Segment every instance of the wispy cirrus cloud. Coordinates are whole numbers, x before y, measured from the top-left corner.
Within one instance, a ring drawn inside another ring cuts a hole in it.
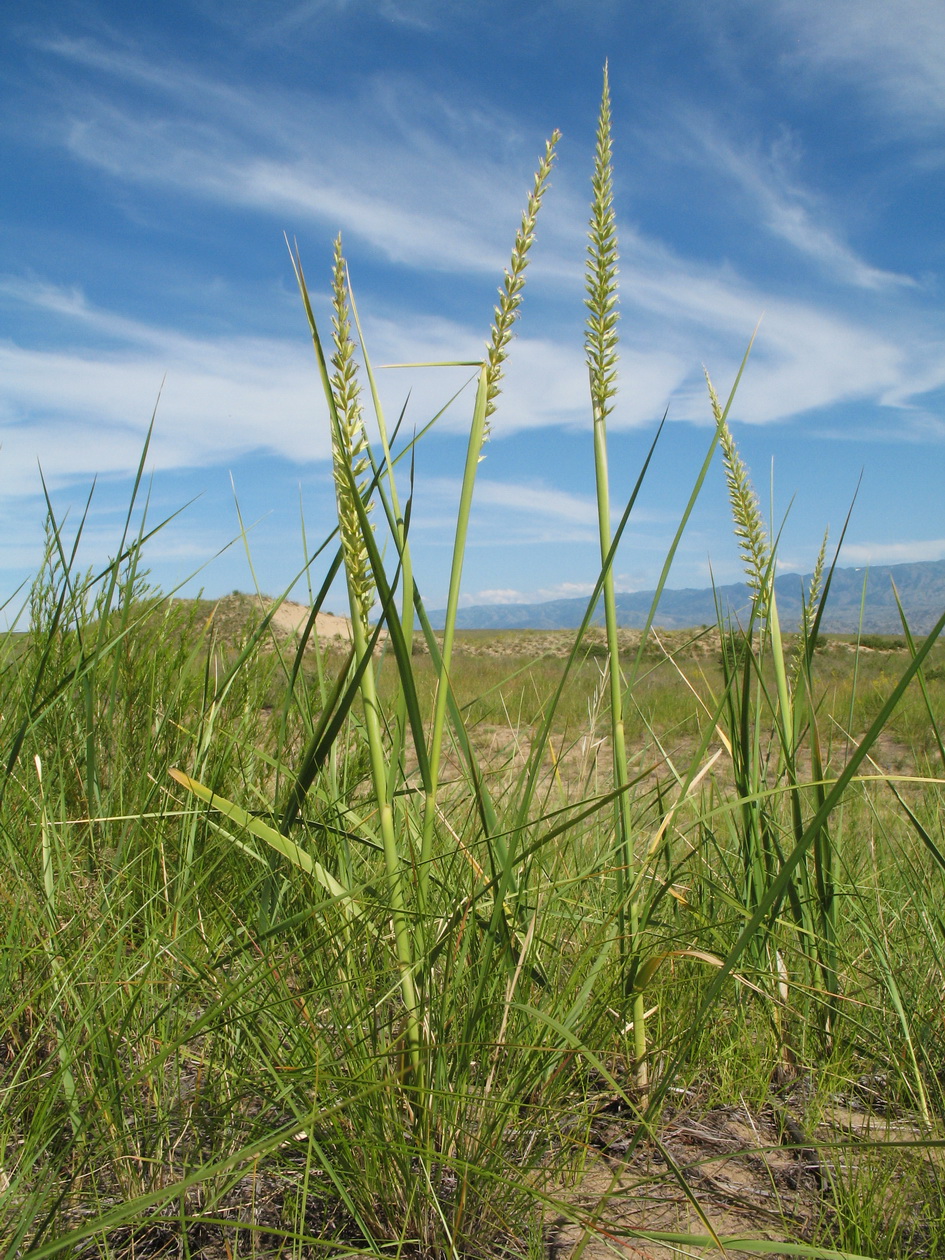
[[[846,565],[891,565],[945,559],[945,537],[935,539],[918,539],[878,542],[851,542],[843,544],[842,563]]]
[[[37,456],[54,482],[98,473],[124,473],[134,469],[155,399],[164,382],[152,455],[157,468],[189,468],[227,463],[251,450],[268,451],[298,463],[326,460],[330,453],[320,388],[306,339],[186,335],[160,324],[144,322],[89,303],[81,291],[15,277],[0,281],[0,295],[9,305],[48,313],[47,345],[0,344],[4,391],[0,414],[5,430],[0,482],[15,495],[34,483]],[[733,415],[755,423],[774,422],[853,397],[889,407],[900,426],[919,425],[926,440],[943,437],[919,404],[922,394],[945,384],[945,353],[937,342],[908,343],[800,303],[781,303],[769,309]],[[631,262],[629,290],[636,308],[659,315],[668,348],[655,351],[624,349],[615,429],[651,423],[668,404],[672,420],[710,421],[698,355],[708,358],[717,386],[725,391],[763,297],[749,286],[678,266],[652,271]],[[495,439],[527,429],[587,425],[586,370],[581,350],[571,342],[521,336],[515,341],[493,429]],[[453,359],[482,352],[481,332],[459,323],[408,314],[366,319],[365,329],[374,362]],[[389,416],[396,416],[411,390],[406,433],[430,419],[471,374],[465,369],[379,373]],[[588,501],[531,484],[505,488],[482,480],[479,502],[525,506],[537,516],[590,529],[594,513]],[[468,427],[472,393],[468,390],[440,420],[440,430],[459,434]]]
[[[529,589],[501,588],[485,588],[465,595],[460,603],[467,607],[481,605],[505,605],[542,603],[553,600],[589,597],[594,589],[594,583],[562,582]]]
[[[669,400],[671,418],[705,422],[708,415],[701,364],[705,362],[720,392],[728,388],[756,326],[759,332],[732,412],[736,419],[758,424],[782,421],[853,399],[891,409],[886,422],[908,429],[913,418],[908,412],[923,395],[945,384],[945,349],[929,335],[929,325],[941,324],[940,316],[920,310],[845,311],[824,301],[790,298],[743,279],[730,268],[692,262],[665,248],[654,250],[630,237],[622,265],[624,327],[634,321],[657,331],[663,354],[680,368]],[[633,389],[633,371],[624,371],[626,388]]]
[[[67,63],[96,71],[95,82],[62,94],[58,126],[61,141],[75,159],[122,182],[160,188],[192,198],[254,210],[294,224],[317,222],[334,231],[341,226],[393,262],[453,272],[501,272],[539,148],[508,116],[482,106],[463,110],[410,79],[390,74],[367,79],[341,102],[332,94],[279,92],[272,88],[240,89],[185,67],[156,67],[142,55],[84,40],[46,40],[45,49]],[[108,90],[108,84],[141,89],[137,94]]]
[[[767,12],[792,36],[785,55],[792,62],[845,81],[865,97],[873,101],[885,119],[923,135],[939,128],[945,115],[945,10],[938,0],[898,0],[894,7],[884,0],[859,0],[854,4],[825,3],[821,0],[777,0]]]
[[[490,547],[552,541],[594,541],[597,537],[597,511],[594,496],[577,494],[539,480],[525,482],[497,480],[481,474],[476,480],[474,510],[477,520],[477,544]],[[422,479],[422,495],[426,510],[414,520],[414,529],[442,531],[449,520],[445,537],[451,537],[452,513],[458,501],[461,483],[458,478],[437,476]],[[444,510],[443,516],[433,515],[430,509],[438,505]]]
[[[160,400],[151,457],[155,468],[188,468],[226,462],[251,449],[265,449],[301,461],[328,457],[327,426],[312,422],[318,411],[318,381],[303,343],[248,336],[222,338],[188,336],[158,324],[151,325],[88,303],[81,291],[10,277],[0,280],[0,298],[13,305],[43,311],[51,317],[47,340],[56,332],[58,345],[23,346],[10,339],[0,342],[0,369],[4,382],[0,413],[4,436],[0,483],[8,494],[28,494],[37,491],[36,462],[40,459],[50,485],[98,474],[125,474],[136,467],[155,403]]]
[[[706,112],[681,109],[675,113],[682,131],[690,138],[689,155],[715,173],[725,175],[743,195],[738,204],[763,228],[842,283],[873,291],[894,286],[915,287],[915,278],[878,268],[859,256],[843,238],[841,229],[829,222],[829,211],[820,198],[798,180],[794,172],[799,160],[795,138],[782,128],[776,140],[765,149],[757,142],[753,148],[736,144]]]
[[[235,86],[184,65],[154,64],[139,52],[79,39],[56,39],[43,44],[64,64],[95,70],[95,82],[61,97],[58,135],[76,160],[125,184],[160,188],[176,196],[346,230],[386,258],[418,270],[501,276],[533,154],[513,117],[476,103],[464,111],[407,77],[368,79],[343,106],[330,97]],[[889,411],[888,422],[905,430],[922,422],[921,395],[945,385],[945,350],[926,311],[838,303],[815,293],[803,301],[746,278],[730,263],[698,260],[622,221],[622,390],[612,424],[626,429],[655,421],[669,405],[670,420],[710,422],[701,368],[706,362],[720,390],[727,388],[758,319],[765,318],[733,415],[756,424],[780,421],[854,400]],[[289,342],[263,337],[188,337],[89,305],[77,291],[24,283],[16,298],[51,311],[67,330],[54,358],[46,348],[6,346],[17,414],[54,418],[66,405],[47,378],[68,372],[79,413],[119,424],[131,399],[151,398],[166,371],[163,458],[200,462],[259,443],[300,460],[327,456],[324,430],[310,423],[314,385],[309,363]],[[865,294],[909,291],[910,279],[874,267],[850,249],[777,154],[764,158],[695,123],[691,129],[702,161],[717,160],[762,210],[768,232]],[[525,329],[513,348],[494,432],[588,424],[586,373],[575,320],[566,331],[531,335]],[[471,357],[482,353],[489,311],[480,326],[416,315],[388,295],[366,325],[374,362]],[[559,168],[534,263],[539,299],[580,310],[585,208]],[[421,424],[443,402],[449,377],[415,373],[384,376],[384,398],[395,415],[409,386]],[[280,416],[279,437],[267,436],[260,420],[275,405]],[[469,423],[461,404],[440,426],[452,432]]]
[[[589,496],[579,496],[558,488],[549,486],[495,481],[480,477],[477,482],[477,503],[480,507],[501,508],[530,516],[535,514],[586,527],[595,526],[597,522],[597,502]]]
[[[570,471],[564,462],[547,479],[501,480],[480,472],[476,480],[472,527],[466,564],[472,563],[475,571],[487,566],[481,555],[500,549],[522,547],[539,548],[550,544],[564,546],[592,544],[595,552],[599,551],[598,507],[594,493],[577,494],[565,488]],[[421,507],[412,514],[412,529],[426,540],[434,537],[441,546],[451,544],[461,486],[459,477],[420,477],[417,488]],[[632,517],[635,552],[647,549],[655,537],[661,550],[667,529],[670,533],[679,519],[673,507],[635,506]],[[618,587],[640,584],[637,575],[617,574]],[[562,584],[548,583],[546,579],[539,589],[564,593]],[[612,522],[616,525],[621,513],[617,506],[612,511]],[[580,583],[571,593],[582,594],[586,584]],[[540,568],[555,570],[545,557]],[[539,575],[537,571],[532,574],[537,586]],[[548,593],[540,598],[556,597]]]

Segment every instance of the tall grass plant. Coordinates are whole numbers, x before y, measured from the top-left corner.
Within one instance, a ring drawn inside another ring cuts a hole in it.
[[[312,614],[295,644],[274,635],[275,604],[239,639],[221,641],[212,616],[151,591],[143,563],[151,528],[134,497],[114,561],[97,574],[79,566],[82,523],[71,537],[49,511],[46,560],[29,596],[30,630],[0,643],[3,1027],[0,1060],[0,1233],[7,1256],[537,1256],[567,1233],[574,1256],[630,1247],[816,1255],[945,1253],[945,1200],[941,1192],[943,913],[942,741],[934,646],[945,617],[919,642],[903,620],[905,652],[881,679],[864,667],[833,677],[816,645],[832,573],[824,553],[796,636],[780,626],[773,581],[777,555],[728,424],[731,401],[707,395],[713,426],[659,581],[659,590],[720,443],[735,527],[755,601],[743,626],[721,608],[712,658],[653,630],[658,600],[631,651],[617,633],[613,573],[655,442],[614,526],[605,423],[616,403],[617,246],[613,214],[609,101],[605,77],[592,186],[586,340],[600,528],[600,570],[582,625],[560,658],[471,676],[455,624],[477,463],[491,424],[501,425],[500,373],[509,354],[557,139],[542,154],[469,401],[470,429],[445,631],[433,634],[410,544],[412,447],[384,417],[340,239],[333,258],[331,333],[319,329],[298,251],[292,254],[330,424],[339,526],[307,566]],[[679,1133],[710,1133],[705,1116],[739,1104],[760,1135],[750,1156],[771,1170],[771,1147],[787,1149],[807,1215],[790,1208],[783,1178],[736,1238],[720,1219]],[[909,773],[884,770],[884,741],[903,700],[929,719]],[[330,652],[315,630],[336,575],[345,582],[353,636],[348,651]],[[840,1105],[871,1114],[868,1138],[836,1119]],[[685,1230],[655,1214],[668,1195],[689,1215]],[[650,1196],[649,1218],[625,1214],[634,1195]],[[504,739],[497,755],[482,725]]]

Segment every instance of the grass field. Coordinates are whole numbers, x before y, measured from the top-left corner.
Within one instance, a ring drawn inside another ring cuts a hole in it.
[[[78,570],[75,538],[49,519],[47,556],[23,611],[30,627],[0,643],[0,994],[0,1236],[6,1257],[505,1257],[702,1254],[945,1257],[945,741],[945,615],[927,639],[822,640],[818,625],[832,570],[825,546],[800,630],[782,632],[773,587],[776,556],[718,398],[707,388],[715,429],[679,530],[720,447],[736,533],[755,600],[749,624],[670,633],[620,631],[613,612],[612,562],[626,519],[609,504],[605,430],[616,383],[616,248],[610,192],[609,104],[604,87],[591,212],[587,341],[599,506],[603,627],[562,634],[457,635],[455,621],[475,473],[495,408],[555,144],[549,142],[524,213],[476,382],[445,632],[429,631],[411,549],[396,446],[378,403],[339,240],[335,256],[331,342],[321,340],[298,257],[294,259],[331,423],[340,529],[310,565],[313,617],[295,637],[249,598],[211,604],[167,600],[147,587],[147,527],[133,503],[112,563],[98,574]],[[347,589],[350,643],[320,642],[314,632],[336,576]],[[362,418],[362,391],[373,400],[372,441]]]

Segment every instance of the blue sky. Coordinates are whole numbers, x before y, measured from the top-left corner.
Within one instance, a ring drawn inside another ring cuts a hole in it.
[[[157,401],[150,512],[154,521],[195,500],[157,535],[147,553],[154,582],[217,595],[255,581],[239,533],[238,502],[260,588],[280,592],[304,562],[302,514],[310,550],[331,529],[333,504],[325,407],[282,233],[296,240],[326,328],[332,239],[341,230],[374,363],[479,357],[534,166],[553,128],[564,133],[531,262],[523,312],[479,481],[464,583],[465,603],[545,599],[588,592],[596,575],[596,524],[583,337],[583,263],[594,136],[604,59],[610,61],[621,265],[621,394],[610,422],[613,501],[627,497],[663,411],[669,419],[615,569],[620,589],[652,587],[712,432],[702,365],[724,395],[758,320],[759,334],[733,413],[733,429],[767,512],[772,484],[784,569],[810,569],[825,526],[838,533],[863,473],[842,562],[858,565],[945,558],[945,7],[932,0],[748,0],[500,4],[490,0],[313,0],[276,6],[242,0],[149,4],[17,0],[4,6],[0,103],[0,590],[6,596],[35,567],[43,542],[40,464],[57,511],[75,521],[97,476],[83,559],[95,565],[115,548],[146,429]],[[412,539],[420,583],[430,607],[443,604],[472,393],[466,390],[418,450]],[[671,586],[739,578],[720,465],[709,478],[672,572]],[[384,372],[384,405],[396,415],[410,390],[406,428],[420,427],[465,379],[463,371]]]

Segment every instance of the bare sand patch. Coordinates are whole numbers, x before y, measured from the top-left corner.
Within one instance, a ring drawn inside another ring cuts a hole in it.
[[[277,630],[287,635],[301,635],[310,617],[311,610],[308,606],[288,601],[281,604],[273,613],[272,624]],[[315,629],[319,639],[323,641],[334,639],[351,642],[351,624],[348,618],[320,611],[316,616]]]
[[[272,598],[234,593],[217,601],[213,610],[213,622],[219,634],[236,639],[254,628],[266,615],[271,617],[270,628],[279,639],[296,639],[302,636],[311,614],[311,606],[293,601],[284,601],[278,604]],[[320,612],[316,615],[315,628],[319,641],[326,646],[334,645],[347,647],[352,639],[350,619],[330,612]]]

